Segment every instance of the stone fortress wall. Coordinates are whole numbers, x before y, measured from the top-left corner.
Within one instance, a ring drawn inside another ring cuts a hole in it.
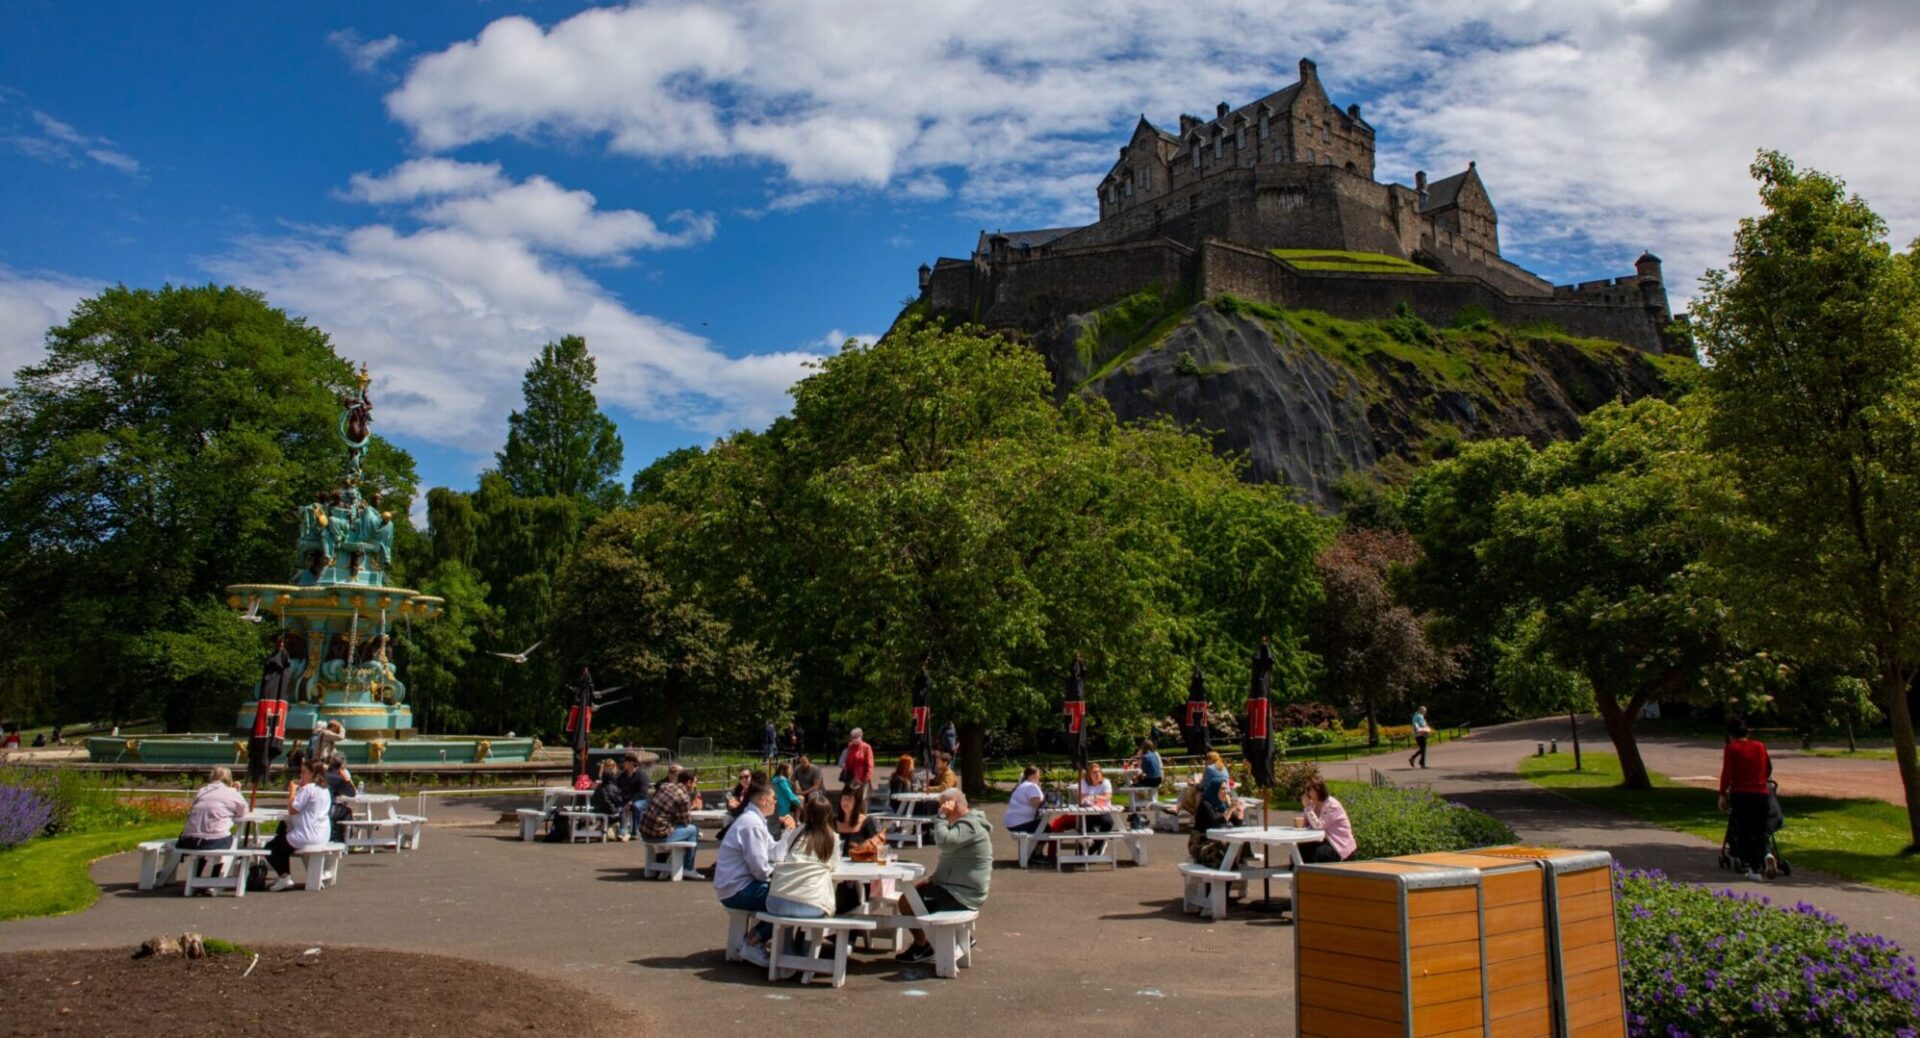
[[[1389,316],[1402,302],[1437,324],[1473,306],[1510,325],[1551,322],[1574,334],[1608,338],[1658,353],[1670,318],[1658,258],[1643,254],[1631,276],[1557,287],[1500,256],[1496,211],[1475,166],[1430,184],[1422,171],[1410,186],[1373,180],[1374,132],[1353,105],[1342,111],[1327,100],[1311,61],[1301,61],[1301,81],[1236,111],[1224,102],[1211,122],[1182,115],[1179,135],[1159,131],[1143,118],[1099,189],[1101,219],[1088,227],[985,234],[970,259],[943,258],[920,271],[923,298],[935,313],[981,321],[991,328],[1029,327],[1093,309],[1156,284],[1170,290],[1183,286],[1196,300],[1229,293],[1285,307],[1312,308],[1355,319]],[[1436,274],[1362,274],[1303,269],[1267,253],[1272,248],[1374,252],[1415,262]]]

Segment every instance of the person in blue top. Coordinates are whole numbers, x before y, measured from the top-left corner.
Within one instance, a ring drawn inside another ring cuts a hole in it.
[[[776,802],[773,818],[777,820],[792,814],[799,803],[800,798],[794,789],[791,782],[792,766],[790,762],[782,761],[775,768],[775,776],[772,782]]]
[[[1426,709],[1424,705],[1417,708],[1412,717],[1412,728],[1417,747],[1416,751],[1409,757],[1409,767],[1414,766],[1417,760],[1419,768],[1427,768],[1427,751],[1428,741],[1431,731],[1426,718]]]
[[[1138,773],[1135,780],[1135,786],[1157,788],[1161,785],[1164,777],[1162,762],[1152,738],[1145,738],[1140,741],[1138,748]]]
[[[777,736],[774,724],[770,720],[764,725],[762,745],[762,760],[770,763],[777,755]]]

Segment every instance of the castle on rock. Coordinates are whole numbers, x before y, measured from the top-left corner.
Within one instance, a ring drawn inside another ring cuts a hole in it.
[[[1475,165],[1437,180],[1417,171],[1411,185],[1375,180],[1375,131],[1355,104],[1340,109],[1326,96],[1313,61],[1301,60],[1299,81],[1238,109],[1222,102],[1211,121],[1183,114],[1174,133],[1141,119],[1098,188],[1098,221],[1088,226],[982,233],[970,258],[941,258],[920,270],[921,297],[933,312],[978,321],[992,328],[1035,327],[1154,286],[1203,300],[1224,294],[1355,318],[1387,317],[1404,304],[1432,323],[1447,323],[1464,313],[1482,313],[1510,326],[1550,322],[1573,334],[1610,339],[1658,353],[1671,319],[1658,257],[1643,253],[1628,276],[1558,287],[1500,256],[1497,212]]]

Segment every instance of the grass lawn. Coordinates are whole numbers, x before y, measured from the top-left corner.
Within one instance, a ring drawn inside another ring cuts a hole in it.
[[[1384,254],[1328,249],[1272,249],[1269,253],[1302,269],[1311,270],[1329,270],[1349,272],[1431,275],[1436,272],[1401,258]]]
[[[1819,748],[1809,751],[1799,751],[1804,754],[1819,757],[1841,759],[1859,759],[1881,761],[1891,761],[1895,759],[1894,750],[1890,748],[1864,748],[1854,751],[1849,751],[1842,749],[1832,749]]]
[[[0,852],[0,890],[6,891],[6,898],[0,898],[0,920],[72,913],[90,907],[98,898],[100,889],[88,876],[88,865],[99,858],[134,849],[141,842],[178,835],[180,824],[177,820],[145,823],[133,827],[35,839],[10,850]]]
[[[1901,854],[1910,839],[1905,809],[1880,800],[1782,796],[1786,825],[1776,837],[1782,852],[1794,866],[1820,870],[1839,877],[1920,896],[1920,856]],[[1655,790],[1620,789],[1621,773],[1615,754],[1583,752],[1584,771],[1574,773],[1570,753],[1523,758],[1518,771],[1527,779],[1577,801],[1603,807],[1719,843],[1725,832],[1725,817],[1717,809],[1717,794],[1712,790],[1678,785],[1660,774],[1652,774]]]

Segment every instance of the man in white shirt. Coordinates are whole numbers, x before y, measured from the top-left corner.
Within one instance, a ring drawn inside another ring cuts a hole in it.
[[[775,813],[775,793],[766,782],[753,782],[747,792],[748,807],[728,829],[720,844],[713,879],[715,891],[723,907],[757,913],[766,909],[773,863],[784,856],[787,840],[776,842],[769,832],[766,819]],[[750,933],[740,953],[750,962],[766,966],[766,958],[756,934]],[[782,817],[782,827],[791,827],[791,817]]]

